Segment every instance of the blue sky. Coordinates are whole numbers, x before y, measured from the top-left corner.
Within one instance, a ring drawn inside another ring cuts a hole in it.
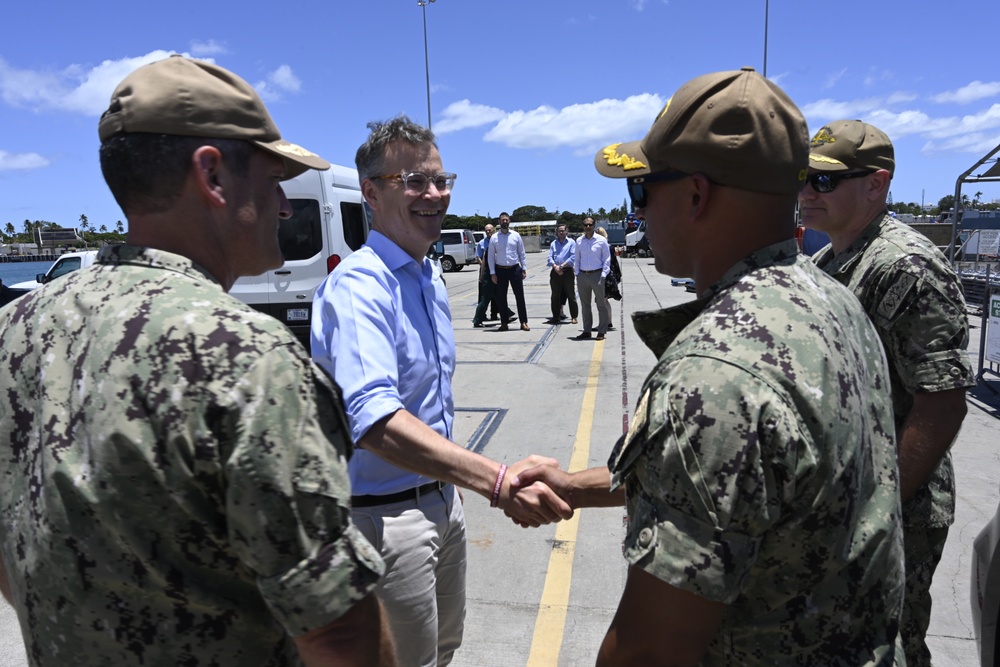
[[[420,123],[427,120],[422,11],[415,0],[370,0],[278,3],[106,2],[99,4],[39,1],[6,3],[0,55],[0,225],[38,219],[74,226],[82,213],[97,227],[124,219],[100,177],[96,122],[117,82],[132,68],[175,52],[206,58],[238,73],[258,88],[284,136],[336,163],[353,166],[354,152],[367,135],[366,122],[405,112]],[[625,198],[624,183],[599,177],[593,167],[593,154],[606,143],[641,138],[668,97],[685,81],[706,72],[764,66],[765,0],[437,0],[426,8],[429,45],[432,118],[446,169],[458,173],[451,213],[492,215],[527,204],[575,212],[620,206]],[[1000,62],[996,54],[1000,1],[980,0],[922,3],[874,0],[822,3],[770,0],[766,71],[804,111],[812,134],[830,119],[860,118],[883,128],[896,143],[897,169],[891,192],[896,201],[935,203],[954,190],[956,178],[1000,142]],[[963,191],[982,190],[984,202],[1000,199],[1000,183],[982,183]]]

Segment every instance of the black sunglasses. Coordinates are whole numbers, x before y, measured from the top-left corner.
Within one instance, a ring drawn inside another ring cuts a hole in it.
[[[866,171],[843,173],[825,173],[827,172],[815,173],[807,176],[807,181],[816,193],[828,193],[834,191],[839,181],[846,179],[858,178],[870,175],[876,170],[866,170]]]
[[[660,182],[666,182],[683,179],[691,174],[680,171],[665,171],[646,175],[628,178],[627,181],[628,192],[634,209],[645,208],[647,204],[647,191],[645,187],[645,183]]]

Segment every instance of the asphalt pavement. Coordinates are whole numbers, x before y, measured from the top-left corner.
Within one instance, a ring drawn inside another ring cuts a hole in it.
[[[613,302],[613,330],[604,342],[572,340],[583,328],[578,324],[549,325],[549,287],[544,253],[529,255],[525,293],[531,331],[498,332],[495,323],[480,329],[471,326],[478,291],[474,266],[446,275],[457,347],[455,440],[501,462],[512,463],[534,453],[556,458],[565,469],[605,465],[612,446],[626,428],[640,388],[655,359],[634,333],[628,313],[676,305],[694,297],[656,272],[651,259],[621,259],[623,302]],[[624,537],[624,509],[588,509],[577,512],[573,520],[535,529],[519,529],[482,497],[465,492],[469,545],[468,608],[465,639],[453,662],[454,667],[575,666],[592,665],[623,588],[626,572],[620,546]],[[969,396],[969,414],[953,450],[958,488],[956,516],[932,590],[934,605],[929,639],[937,667],[966,667],[978,664],[969,601],[972,541],[998,506],[1000,399],[981,384]],[[0,667],[26,666],[14,611],[0,601]],[[978,363],[980,319],[972,316],[972,363]],[[1000,378],[991,375],[993,388],[1000,389]]]

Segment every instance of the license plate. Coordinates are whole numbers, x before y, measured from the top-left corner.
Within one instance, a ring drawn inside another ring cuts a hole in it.
[[[300,309],[288,309],[286,312],[286,321],[304,321],[309,319],[309,309],[305,308]]]

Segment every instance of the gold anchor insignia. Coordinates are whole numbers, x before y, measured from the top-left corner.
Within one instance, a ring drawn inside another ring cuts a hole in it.
[[[609,166],[620,166],[625,171],[648,168],[646,164],[626,154],[618,154],[616,149],[622,143],[616,143],[604,148],[602,152]]]
[[[812,138],[810,145],[812,147],[816,147],[824,144],[835,143],[837,139],[830,132],[829,127],[824,127]]]
[[[286,153],[302,157],[318,157],[314,153],[294,144],[288,143],[275,146],[275,149],[280,151]]]

